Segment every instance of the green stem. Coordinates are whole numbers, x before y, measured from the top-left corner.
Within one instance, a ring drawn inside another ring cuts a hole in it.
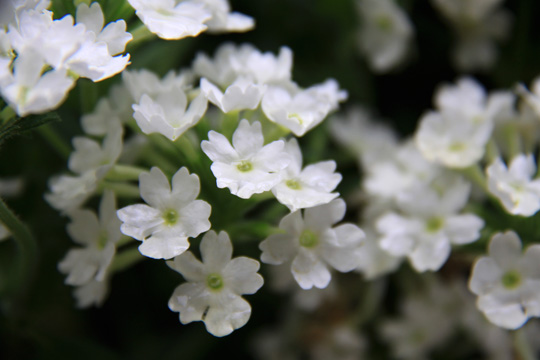
[[[493,138],[488,141],[486,148],[486,156],[485,156],[487,164],[491,164],[496,158],[500,157],[500,152]]]
[[[3,291],[10,292],[27,283],[35,267],[37,259],[37,245],[28,227],[12,212],[0,197],[0,220],[7,228],[11,233],[16,243],[19,253],[19,258],[17,270],[11,280],[12,281],[6,283],[4,288],[0,289]]]
[[[111,274],[122,271],[128,268],[145,259],[145,258],[139,251],[137,247],[131,247],[133,248],[126,249],[116,254],[116,255],[110,268],[110,272]]]
[[[39,133],[47,142],[57,153],[61,157],[66,160],[68,159],[71,153],[71,147],[65,140],[61,138],[55,130],[49,125],[45,125],[38,128]]]
[[[122,181],[130,181],[139,179],[139,175],[143,172],[148,172],[148,169],[129,165],[117,164],[107,173],[106,178],[107,180]]]
[[[513,331],[513,342],[516,353],[519,355],[519,359],[524,360],[533,360],[537,359],[527,339],[523,328]]]
[[[488,192],[486,179],[484,173],[479,164],[474,164],[476,165],[471,165],[470,167],[463,169],[460,171],[466,178],[480,187],[487,193]]]
[[[521,141],[518,130],[514,124],[508,124],[505,128],[504,135],[505,133],[505,139],[509,154],[508,160],[511,161],[514,157],[522,152],[522,146]]]
[[[136,47],[145,42],[154,38],[156,35],[149,31],[147,27],[142,23],[140,25],[129,31],[132,34],[133,38],[127,45],[127,47],[126,51],[131,51]]]
[[[11,107],[9,106],[5,106],[0,112],[0,122],[3,124],[10,120],[16,116],[15,110]]]
[[[99,192],[103,191],[104,189],[108,189],[113,191],[116,196],[126,198],[140,198],[140,191],[138,186],[125,183],[121,182],[116,182],[102,181],[100,184]]]

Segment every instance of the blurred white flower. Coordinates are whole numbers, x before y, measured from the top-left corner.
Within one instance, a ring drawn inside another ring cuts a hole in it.
[[[189,251],[166,263],[174,270],[183,275],[187,282],[177,287],[169,301],[169,307],[172,311],[179,312],[180,321],[185,324],[195,321],[203,321],[208,332],[219,337],[228,335],[233,331],[245,325],[249,319],[251,312],[251,306],[240,296],[244,294],[254,294],[263,284],[263,278],[257,272],[259,268],[259,262],[253,259],[245,257],[232,258],[232,244],[227,233],[222,231],[217,235],[214,231],[210,231],[203,236],[200,247],[202,263]]]
[[[71,222],[67,227],[68,234],[77,243],[84,247],[69,250],[64,259],[59,262],[58,267],[59,271],[67,275],[65,283],[69,285],[81,286],[93,280],[101,282],[105,279],[108,268],[111,263],[116,251],[116,242],[121,238],[120,227],[120,221],[116,215],[116,202],[113,191],[106,191],[102,198],[99,210],[99,219],[93,211],[85,209],[78,209],[70,213]]]
[[[211,12],[211,18],[204,23],[208,28],[209,33],[240,32],[248,31],[254,28],[255,24],[254,19],[246,15],[236,12],[231,12],[230,4],[228,0],[196,0],[196,1],[205,5],[205,9]]]
[[[516,232],[508,231],[504,233],[498,233],[493,236],[489,244],[488,255],[480,258],[474,264],[469,283],[470,290],[478,296],[477,306],[491,322],[498,326],[509,329],[516,329],[520,327],[531,317],[540,317],[540,245],[530,245],[523,255],[521,241]]]
[[[512,160],[508,169],[499,157],[490,165],[486,169],[489,191],[498,198],[506,210],[513,215],[532,216],[540,209],[540,179],[532,179],[536,174],[536,164],[533,155],[518,154]]]
[[[327,204],[305,209],[302,215],[300,210],[287,215],[281,220],[279,226],[285,232],[272,235],[260,243],[259,247],[263,251],[261,255],[261,262],[276,265],[291,261],[291,272],[302,289],[309,289],[313,287],[322,288],[327,287],[331,279],[331,274],[328,265],[341,272],[348,272],[358,267],[358,252],[364,237],[364,233],[358,226],[348,223],[333,227],[332,226],[344,218],[346,207],[345,202],[341,199],[336,199]]]
[[[412,24],[407,15],[393,0],[358,0],[358,7],[361,26],[359,30],[359,44],[361,52],[365,55],[371,68],[376,72],[383,73],[391,70],[401,63],[402,63],[411,47],[414,30]]]
[[[199,176],[189,173],[185,166],[178,170],[172,179],[172,189],[166,176],[159,168],[153,167],[149,173],[145,172],[139,176],[139,186],[142,199],[151,206],[143,204],[130,205],[117,211],[118,218],[123,222],[120,228],[121,232],[143,242],[138,248],[142,255],[157,259],[170,259],[186,251],[189,247],[188,238],[195,237],[209,229],[211,225],[208,219],[211,211],[211,206],[205,201],[196,199],[200,190]]]
[[[288,155],[284,150],[285,141],[279,140],[265,145],[261,125],[258,121],[251,124],[244,118],[234,133],[232,140],[232,146],[228,139],[223,135],[214,131],[208,133],[209,140],[201,142],[201,147],[204,152],[213,162],[211,169],[216,179],[218,188],[229,188],[232,194],[245,199],[249,198],[254,194],[265,192],[273,188],[281,179],[280,173],[291,161]]]

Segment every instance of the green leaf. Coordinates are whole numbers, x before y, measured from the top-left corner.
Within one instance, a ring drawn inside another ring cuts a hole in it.
[[[18,117],[10,120],[0,127],[0,147],[8,139],[14,136],[20,135],[28,132],[38,127],[48,123],[57,122],[61,121],[59,115],[55,112],[48,112],[50,113],[39,115],[32,115],[24,118]]]

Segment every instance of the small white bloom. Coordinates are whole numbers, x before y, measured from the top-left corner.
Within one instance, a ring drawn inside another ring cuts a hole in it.
[[[57,70],[53,69],[44,73],[43,70],[46,64],[39,54],[30,49],[24,52],[19,54],[13,62],[13,74],[0,70],[0,92],[4,98],[15,110],[19,116],[25,116],[31,114],[37,114],[47,112],[56,108],[62,103],[71,89],[74,85],[74,80],[68,76],[65,70]]]
[[[67,228],[68,233],[73,240],[84,247],[70,250],[58,265],[58,269],[63,273],[67,275],[65,283],[69,285],[80,286],[86,284],[92,280],[99,281],[104,281],[108,268],[111,263],[116,251],[115,244],[121,238],[120,227],[120,222],[116,215],[116,203],[114,195],[111,191],[106,191],[103,196],[99,211],[99,219],[93,211],[84,209],[79,209],[70,213],[71,222]]]
[[[481,85],[469,78],[462,78],[454,85],[442,87],[435,96],[435,101],[438,111],[430,111],[423,115],[415,136],[415,140],[419,149],[427,159],[452,168],[464,168],[474,164],[480,160],[484,154],[485,146],[491,135],[493,129],[495,116],[506,103],[500,101],[498,94],[488,97]]]
[[[106,298],[109,290],[109,278],[102,281],[92,280],[82,285],[75,288],[73,293],[76,299],[78,308],[87,308],[93,306],[98,307],[102,305]]]
[[[163,39],[172,40],[176,40],[190,36],[197,36],[208,28],[204,23],[211,18],[211,13],[203,4],[192,1],[158,0],[128,0],[131,6],[136,10],[136,14],[151,32],[156,34]]]
[[[44,196],[49,205],[63,213],[67,213],[81,206],[92,193],[96,192],[98,180],[96,176],[96,171],[89,171],[77,176],[61,175],[50,179],[49,182],[50,193],[45,194]]]
[[[183,73],[177,75],[173,72],[169,72],[160,82],[156,76],[145,71],[140,72],[127,75],[124,79],[130,89],[130,84],[135,84],[139,85],[130,90],[134,96],[137,102],[133,106],[134,111],[133,115],[138,125],[145,134],[157,132],[174,141],[186,131],[197,123],[205,113],[207,108],[207,101],[204,94],[200,93],[191,101],[188,100],[187,86],[186,82],[190,76]],[[148,88],[145,88],[142,82],[145,78],[150,80]],[[138,88],[144,89],[139,99],[135,97],[139,93]]]
[[[266,88],[264,85],[259,85],[247,79],[248,78],[239,77],[222,92],[219,88],[210,82],[205,78],[201,79],[200,87],[207,99],[222,110],[222,112],[227,113],[236,110],[257,109]]]
[[[201,148],[213,162],[211,169],[216,179],[218,188],[229,188],[232,194],[245,199],[249,198],[254,194],[265,192],[273,188],[280,180],[280,171],[289,165],[290,161],[288,154],[283,151],[285,143],[282,139],[265,145],[261,125],[258,121],[250,125],[247,119],[243,119],[234,133],[232,140],[232,145],[226,137],[214,131],[208,133],[209,140],[201,142]]]
[[[470,243],[478,239],[484,223],[482,219],[472,214],[456,214],[466,205],[470,191],[470,184],[458,177],[445,179],[449,184],[432,183],[431,187],[419,186],[399,195],[398,204],[404,215],[390,212],[380,217],[376,224],[377,229],[382,235],[380,242],[380,247],[394,256],[407,256],[415,269],[419,272],[429,270],[436,271],[445,263],[451,252],[451,244],[465,244]]]
[[[540,317],[540,245],[530,245],[523,255],[521,241],[516,233],[510,230],[504,233],[498,233],[493,236],[489,245],[489,255],[478,259],[474,264],[469,284],[470,290],[478,296],[477,305],[490,321],[498,326],[509,329],[516,329],[520,327],[531,317]]]
[[[232,245],[228,235],[224,232],[217,234],[211,230],[203,237],[200,247],[203,262],[198,261],[190,251],[186,252],[166,263],[173,269],[183,275],[187,282],[177,287],[169,301],[169,307],[172,311],[179,312],[180,321],[185,324],[195,321],[203,321],[208,332],[218,337],[225,336],[246,324],[251,314],[251,307],[240,295],[245,294],[254,294],[263,284],[263,278],[257,272],[259,268],[259,261],[245,257],[232,258]]]
[[[330,79],[325,82],[303,90],[298,88],[294,83],[287,87],[279,86],[270,86],[263,97],[261,104],[263,111],[268,119],[291,130],[297,136],[302,136],[321,122],[332,111],[338,108],[338,103],[344,101],[347,97],[347,92],[340,90],[336,80]]]
[[[309,289],[313,287],[324,288],[329,284],[331,277],[327,264],[341,272],[349,272],[358,266],[358,251],[364,237],[363,231],[355,225],[347,223],[335,227],[331,227],[344,217],[346,208],[345,202],[341,199],[336,199],[329,203],[304,210],[303,217],[300,210],[287,215],[281,220],[279,226],[285,233],[272,235],[263,241],[259,246],[262,251],[261,260],[265,263],[276,265],[291,261],[291,272],[302,289]]]
[[[204,4],[206,10],[210,11],[212,17],[205,23],[208,27],[208,32],[211,33],[236,32],[244,32],[253,29],[255,24],[254,19],[246,15],[236,12],[231,12],[230,5],[228,0],[196,0],[199,2]]]
[[[358,3],[358,8],[362,25],[359,34],[359,43],[362,53],[366,56],[370,66],[374,71],[381,72],[387,72],[402,62],[411,46],[411,42],[414,31],[412,25],[405,12],[392,0],[360,0]]]
[[[489,191],[499,199],[506,210],[513,215],[532,216],[540,209],[540,179],[532,179],[536,172],[535,158],[531,155],[520,154],[513,158],[509,168],[508,169],[501,159],[497,158],[486,170]]]
[[[188,238],[197,236],[210,228],[209,218],[212,207],[205,201],[196,199],[200,190],[200,185],[198,175],[190,174],[184,166],[176,172],[172,179],[172,189],[166,176],[159,168],[153,167],[149,173],[143,172],[139,178],[139,185],[142,199],[151,206],[143,204],[130,205],[117,211],[118,217],[123,223],[120,228],[121,232],[143,242],[139,247],[141,254],[156,259],[169,259],[183,253],[189,246]]]
[[[362,226],[365,233],[365,239],[362,246],[358,249],[358,266],[356,270],[362,273],[367,280],[372,280],[394,271],[402,264],[402,256],[394,256],[380,248],[377,234],[374,229],[370,229],[369,226]]]
[[[285,145],[285,152],[289,154],[291,161],[289,165],[281,172],[282,178],[280,182],[271,189],[279,202],[287,206],[293,212],[299,209],[325,204],[336,198],[340,193],[331,193],[341,180],[342,176],[338,173],[335,173],[336,165],[335,161],[325,161],[310,165],[302,169],[302,155],[301,150],[295,138],[291,138]]]

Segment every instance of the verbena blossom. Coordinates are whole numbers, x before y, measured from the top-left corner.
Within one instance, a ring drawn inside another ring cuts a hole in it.
[[[451,168],[465,168],[479,161],[484,154],[485,146],[491,135],[493,128],[494,117],[501,107],[506,106],[506,101],[498,96],[487,96],[483,87],[471,78],[461,78],[456,85],[442,87],[434,97],[438,110],[425,113],[420,120],[420,124],[415,135],[416,144],[425,158]]]
[[[249,198],[254,194],[262,193],[271,189],[278,184],[281,178],[281,171],[288,166],[291,161],[288,154],[284,151],[284,141],[280,140],[264,145],[264,139],[260,122],[249,123],[247,119],[242,119],[232,137],[232,146],[228,139],[223,135],[214,131],[208,133],[209,140],[201,142],[201,147],[204,152],[213,162],[211,169],[216,179],[218,188],[229,188],[232,194],[242,198]]]
[[[469,284],[470,290],[478,296],[477,306],[491,322],[501,327],[509,329],[516,329],[520,327],[531,317],[540,317],[540,245],[530,245],[523,255],[521,240],[515,232],[509,231],[504,233],[498,233],[493,236],[489,244],[488,255],[480,258],[474,264]]]
[[[360,0],[357,2],[361,23],[358,42],[361,50],[366,57],[371,68],[376,72],[387,72],[401,63],[405,58],[410,48],[414,31],[412,24],[407,15],[393,0]]]
[[[195,321],[204,321],[207,331],[216,336],[225,336],[246,324],[251,314],[251,305],[240,296],[244,294],[254,294],[263,284],[263,278],[257,272],[259,268],[259,262],[253,259],[245,257],[232,258],[232,244],[227,233],[222,231],[217,235],[214,231],[210,231],[203,236],[200,247],[202,262],[196,259],[190,251],[184,253],[167,263],[174,270],[183,275],[187,282],[177,287],[169,301],[169,307],[172,311],[179,312],[180,321],[185,324]]]
[[[417,186],[405,193],[399,194],[398,205],[402,213],[388,212],[377,220],[376,227],[381,234],[380,247],[394,256],[407,256],[414,268],[419,272],[428,270],[435,271],[441,268],[451,253],[451,244],[466,244],[477,240],[484,225],[483,220],[474,214],[459,214],[459,212],[467,203],[470,191],[470,184],[458,177],[450,178],[433,183],[429,186]]]
[[[540,179],[534,179],[536,172],[536,164],[533,155],[517,154],[512,160],[508,168],[500,158],[495,159],[486,169],[487,178],[489,191],[500,200],[501,203],[508,212],[514,215],[531,216],[537,212],[540,208]]]
[[[67,227],[68,235],[79,245],[84,247],[72,249],[66,254],[63,260],[59,262],[58,268],[62,273],[67,274],[65,283],[69,285],[82,286],[92,281],[104,282],[105,277],[116,251],[116,243],[120,239],[121,235],[119,228],[120,222],[116,215],[116,202],[113,191],[106,191],[102,198],[99,210],[99,218],[93,211],[86,209],[79,209],[70,213],[71,222]]]
[[[332,160],[320,162],[309,165],[302,169],[302,155],[301,150],[295,138],[291,138],[285,145],[285,152],[290,156],[291,160],[289,164],[281,173],[282,180],[271,189],[279,202],[287,206],[293,212],[299,209],[325,204],[336,198],[340,194],[332,192],[339,183],[342,177],[340,173],[335,173],[336,163]]]
[[[327,287],[331,279],[331,275],[328,265],[343,273],[355,269],[358,265],[358,252],[364,237],[363,231],[354,224],[346,223],[334,227],[332,226],[344,218],[346,207],[345,202],[341,199],[336,199],[327,204],[305,209],[303,213],[299,210],[285,216],[280,222],[279,227],[285,232],[269,236],[259,246],[262,251],[261,262],[277,265],[291,261],[291,271],[295,279],[302,289],[309,289],[313,287],[322,288]]]
[[[127,206],[117,211],[118,217],[123,223],[120,228],[121,232],[143,242],[139,247],[140,252],[145,256],[158,259],[169,259],[179,255],[189,248],[188,238],[197,236],[210,229],[210,223],[208,219],[211,211],[211,206],[205,201],[196,199],[200,190],[200,185],[198,175],[190,174],[184,166],[175,173],[170,184],[164,173],[158,167],[153,167],[149,173],[143,172],[139,178],[139,186],[142,199],[148,204],[137,204]]]

